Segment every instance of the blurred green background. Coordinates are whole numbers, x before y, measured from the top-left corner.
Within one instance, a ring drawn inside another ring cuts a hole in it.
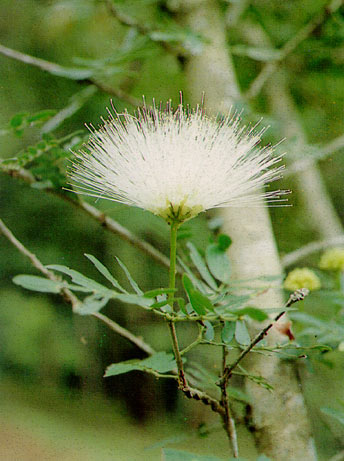
[[[1,236],[0,349],[0,458],[5,461],[24,460],[160,460],[160,441],[175,437],[164,445],[226,457],[227,441],[211,412],[178,398],[175,387],[137,372],[103,381],[103,370],[110,363],[144,355],[93,318],[73,317],[69,306],[56,297],[25,291],[13,285],[12,276],[22,273],[36,273],[27,260]],[[68,67],[90,69],[102,85],[120,89],[135,98],[178,101],[178,92],[182,89],[188,102],[188,89],[184,69],[184,58],[168,52],[158,41],[179,46],[191,53],[202,53],[203,40],[188,30],[175,30],[178,19],[173,1],[157,0],[112,1],[119,9],[140,25],[147,25],[160,33],[150,38],[140,33],[140,27],[126,27],[111,13],[108,2],[93,0],[0,0],[0,41],[4,46]],[[18,238],[46,264],[64,264],[97,279],[98,275],[83,255],[87,252],[94,255],[121,278],[114,263],[114,255],[124,260],[144,290],[168,284],[166,270],[57,196],[43,192],[1,173],[0,180],[1,217]],[[42,125],[16,134],[9,126],[9,121],[17,113],[34,113],[48,109],[60,111],[76,102],[77,108],[53,132],[60,138],[81,129],[85,135],[84,123],[99,124],[111,97],[117,109],[134,109],[127,101],[91,86],[89,81],[74,81],[0,55],[0,147],[2,159],[15,157],[19,151],[40,141]],[[305,155],[317,154],[318,147],[343,134],[344,84],[344,10],[340,8],[311,33],[284,61],[289,88],[301,117],[303,127],[312,146]],[[280,48],[323,8],[326,2],[318,0],[265,0],[246,2],[237,23],[230,28],[230,14],[240,1],[220,1],[223,18],[228,24],[228,52],[232,51],[237,77],[244,91],[270,57],[271,50]],[[343,352],[337,351],[307,361],[304,386],[321,459],[325,460],[344,447],[343,426],[320,412],[322,406],[338,406],[343,398]],[[89,201],[164,253],[168,254],[168,227],[162,220],[142,211],[107,202]],[[292,197],[293,209],[272,209],[271,214],[279,250],[283,255],[319,237],[306,220],[297,192]],[[110,302],[104,313],[148,340],[157,349],[170,349],[165,326],[154,318],[142,315],[138,309]],[[343,149],[319,162],[334,205],[342,221],[344,217]],[[237,104],[245,109],[243,117],[249,121],[264,117],[263,123],[271,125],[265,141],[277,141],[283,137],[283,127],[268,109],[269,84],[250,106],[241,100]],[[186,233],[199,249],[204,250],[210,235],[205,214],[185,226]],[[260,58],[250,56],[248,36],[260,27],[271,41],[270,50],[262,49]],[[301,308],[325,318],[333,314],[333,308],[323,296],[315,295]],[[254,457],[255,453],[250,434],[239,427],[242,456]],[[316,254],[303,261],[302,265],[316,266],[320,255]],[[281,186],[293,189],[295,179],[290,175]],[[295,139],[288,139],[282,147],[291,150]],[[204,438],[203,423],[211,434]]]

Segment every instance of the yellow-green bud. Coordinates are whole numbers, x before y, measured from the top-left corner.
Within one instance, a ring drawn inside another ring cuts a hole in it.
[[[332,248],[327,250],[326,250],[321,257],[319,264],[320,268],[325,270],[340,271],[344,271],[344,248]]]
[[[311,269],[307,268],[296,268],[289,273],[285,280],[283,285],[285,289],[292,291],[303,288],[307,288],[311,291],[316,290],[321,288],[321,282],[319,278]]]

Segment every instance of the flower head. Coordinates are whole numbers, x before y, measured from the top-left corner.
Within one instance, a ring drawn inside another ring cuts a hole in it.
[[[269,202],[278,202],[285,191],[260,192],[262,186],[280,178],[283,166],[273,167],[281,160],[281,156],[274,156],[272,146],[258,147],[264,129],[257,133],[254,128],[241,127],[239,116],[235,114],[219,121],[205,115],[202,107],[191,110],[180,104],[175,112],[168,103],[166,110],[144,106],[133,116],[127,113],[120,114],[115,111],[100,129],[92,132],[89,141],[77,154],[69,175],[77,192],[111,200],[142,208],[162,217],[168,221],[185,221],[210,208],[233,206],[258,205],[263,197]]]
[[[289,273],[285,280],[283,285],[285,289],[292,291],[297,290],[302,288],[306,288],[311,291],[316,290],[321,288],[321,282],[318,276],[311,269],[307,268],[296,268]]]
[[[321,257],[319,264],[320,268],[325,270],[340,271],[344,272],[344,248],[332,248],[327,250],[326,250]]]

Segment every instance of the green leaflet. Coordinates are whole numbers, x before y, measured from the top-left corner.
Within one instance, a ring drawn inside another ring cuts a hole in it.
[[[48,265],[47,268],[55,271],[63,273],[71,277],[73,282],[80,285],[85,288],[90,292],[96,292],[106,294],[111,290],[102,285],[74,270],[62,265]]]
[[[231,267],[230,262],[224,250],[217,244],[213,243],[208,246],[206,250],[206,260],[209,268],[213,276],[217,279],[224,283],[228,283],[230,278],[231,272]]]
[[[209,311],[214,311],[214,307],[209,299],[199,291],[195,289],[193,284],[191,280],[187,274],[184,274],[182,279],[184,288],[189,298],[191,306],[197,314],[201,315],[205,315]]]
[[[112,275],[106,267],[98,260],[93,256],[89,254],[85,254],[86,257],[94,264],[97,269],[107,280],[111,282],[112,285],[123,293],[126,293],[126,291]]]
[[[136,370],[149,372],[152,370],[159,373],[166,373],[176,368],[176,363],[172,355],[165,352],[159,352],[146,359],[142,360],[131,360],[109,365],[106,370],[104,377],[114,376]]]
[[[214,290],[218,289],[217,288],[217,285],[214,279],[210,273],[203,259],[196,248],[195,247],[191,242],[187,242],[187,246],[190,251],[190,256],[192,261],[205,282]]]
[[[232,340],[234,336],[236,325],[236,323],[235,322],[225,321],[221,333],[221,338],[224,343],[229,344]]]
[[[18,275],[13,278],[13,282],[18,285],[29,290],[41,292],[52,293],[59,293],[63,287],[63,282],[59,281],[54,281],[47,279],[43,277],[31,275]]]
[[[115,256],[116,260],[121,267],[125,274],[130,284],[134,290],[138,295],[142,295],[143,293],[143,292],[139,287],[135,280],[132,277],[129,271],[122,261],[117,257],[116,258]]]
[[[245,346],[249,344],[250,344],[251,339],[249,333],[245,324],[243,320],[239,320],[236,322],[235,333],[235,338],[238,343]]]

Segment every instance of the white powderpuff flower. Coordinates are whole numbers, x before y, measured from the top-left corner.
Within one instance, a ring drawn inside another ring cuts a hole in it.
[[[239,114],[231,114],[219,121],[205,115],[203,107],[198,105],[194,111],[184,107],[182,102],[174,112],[169,102],[166,109],[143,106],[133,116],[126,112],[120,114],[114,111],[99,130],[93,129],[89,140],[82,150],[76,153],[69,175],[76,192],[107,199],[142,208],[162,217],[168,221],[182,222],[195,216],[199,213],[212,208],[232,206],[232,207],[255,206],[261,204],[263,197],[269,204],[284,201],[280,197],[289,191],[277,191],[262,192],[262,187],[280,178],[284,166],[274,167],[281,160],[281,156],[275,156],[271,145],[262,148],[258,146],[265,129],[256,132],[254,127],[248,128],[240,125]]]

